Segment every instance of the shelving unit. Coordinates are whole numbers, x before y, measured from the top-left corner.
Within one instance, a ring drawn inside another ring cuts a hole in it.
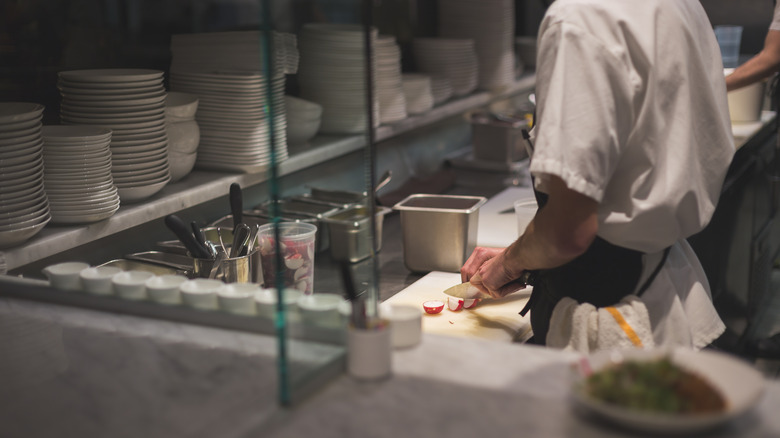
[[[98,240],[179,211],[225,196],[229,185],[235,181],[243,187],[250,187],[267,181],[270,175],[268,171],[250,174],[233,174],[195,170],[182,181],[168,185],[156,195],[137,204],[124,205],[109,219],[92,224],[76,226],[47,226],[38,234],[22,245],[0,251],[0,275],[52,255]],[[530,91],[534,85],[534,75],[530,73],[521,77],[510,87],[499,92],[478,92],[443,104],[421,115],[412,116],[397,123],[378,127],[375,132],[376,141],[380,142],[465,112],[520,93]],[[367,145],[367,137],[360,135],[342,137],[336,136],[317,136],[306,150],[297,153],[292,149],[290,157],[279,164],[277,174],[281,177],[362,149]]]

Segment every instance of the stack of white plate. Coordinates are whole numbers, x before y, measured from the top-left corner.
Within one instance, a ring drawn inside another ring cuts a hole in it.
[[[453,93],[453,89],[451,85],[450,80],[445,76],[438,75],[440,76],[431,76],[431,89],[435,105],[438,105],[446,101],[452,97]]]
[[[5,248],[20,244],[38,233],[50,220],[50,212],[43,181],[43,143],[41,137],[41,120],[44,106],[36,103],[16,102],[0,102],[0,248]]]
[[[407,118],[406,101],[402,86],[401,59],[401,52],[394,36],[379,36],[375,43],[376,69],[375,79],[377,94],[376,94],[379,105],[380,123],[391,123]]]
[[[259,31],[237,31],[235,32],[221,32],[182,34],[173,35],[171,39],[171,49],[172,55],[171,72],[208,72],[218,70],[265,71],[265,59],[267,47],[263,33]],[[297,73],[298,62],[297,41],[295,34],[288,33],[272,32],[274,61],[272,66],[273,76]]]
[[[479,88],[489,90],[497,90],[512,84],[515,78],[515,60],[514,43],[515,23],[514,0],[483,0],[479,1],[467,0],[439,0],[439,36],[447,38],[467,38],[474,39],[476,51],[479,62]]]
[[[59,73],[58,87],[62,96],[61,121],[67,125],[93,125],[111,129],[112,178],[123,203],[136,202],[154,195],[168,183],[170,178],[167,150],[168,139],[165,129],[165,117],[164,113],[166,93],[163,84],[163,71],[136,69],[98,69],[65,71]]]
[[[434,105],[434,100],[431,87],[431,77],[427,75],[417,74],[402,74],[402,84],[407,104],[407,109],[408,113],[414,115],[423,113],[429,111]]]
[[[198,147],[196,164],[197,168],[255,173],[264,170],[271,162],[272,146],[276,162],[288,158],[286,138],[286,120],[284,98],[285,76],[278,76],[271,79],[270,97],[266,78],[257,72],[243,71],[202,73],[178,71],[171,73],[171,90],[194,94],[200,98],[196,118],[200,131],[200,143]],[[272,121],[266,109],[269,105],[274,111]]]
[[[52,223],[72,224],[96,222],[112,216],[119,208],[120,198],[114,185],[111,171],[112,163],[110,147],[112,130],[96,126],[54,125],[43,127],[44,183],[51,210]]]
[[[437,76],[443,76],[448,79],[454,96],[464,96],[475,90],[478,84],[479,72],[479,65],[473,39],[431,38],[414,38],[412,48],[417,69],[421,72]]]
[[[302,98],[318,103],[323,106],[323,113],[320,129],[321,133],[364,133],[368,127],[368,118],[366,88],[367,84],[365,38],[362,25],[308,23],[304,25],[299,36],[300,63],[298,73],[299,84]],[[374,99],[372,106],[374,127],[378,126],[380,121],[378,100]],[[376,28],[371,30],[370,36],[372,47],[377,36]],[[376,56],[371,61],[376,72]]]

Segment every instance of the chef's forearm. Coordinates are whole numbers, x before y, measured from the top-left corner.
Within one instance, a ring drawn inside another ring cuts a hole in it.
[[[743,87],[768,77],[780,69],[780,31],[770,30],[766,37],[763,49],[755,56],[736,69],[726,79],[727,90],[730,91]]]

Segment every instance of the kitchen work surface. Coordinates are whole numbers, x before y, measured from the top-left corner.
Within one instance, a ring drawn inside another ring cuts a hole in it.
[[[423,314],[423,332],[450,336],[485,339],[510,342],[515,341],[522,342],[531,337],[530,315],[523,317],[518,314],[525,305],[531,292],[531,287],[499,300],[482,300],[475,308],[452,311],[446,306],[448,296],[442,291],[461,282],[459,273],[450,273],[433,271],[390,298],[384,303],[416,306],[421,308],[423,303],[430,300],[442,300],[445,304],[445,308],[439,314]]]
[[[534,196],[532,187],[509,187],[489,199],[479,210],[479,217],[477,237],[477,245],[485,247],[506,247],[516,240],[518,236],[517,219],[514,210],[514,202],[521,199],[531,198]],[[512,210],[508,213],[500,213],[507,210]]]

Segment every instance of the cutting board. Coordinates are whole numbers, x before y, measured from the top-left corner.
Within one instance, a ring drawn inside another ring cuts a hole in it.
[[[479,208],[477,240],[477,245],[487,247],[507,247],[518,238],[517,220],[513,212],[501,214],[500,212],[509,209],[513,210],[515,201],[534,197],[532,187],[509,187],[491,198]]]
[[[531,291],[530,287],[499,300],[482,300],[475,308],[450,311],[446,305],[447,295],[442,292],[449,287],[461,283],[459,273],[433,271],[390,298],[384,303],[409,305],[422,308],[423,302],[430,300],[441,300],[445,302],[445,309],[439,314],[423,314],[423,332],[460,337],[478,338],[510,342],[527,340],[531,334],[529,313],[524,318],[518,314],[526,304]]]

